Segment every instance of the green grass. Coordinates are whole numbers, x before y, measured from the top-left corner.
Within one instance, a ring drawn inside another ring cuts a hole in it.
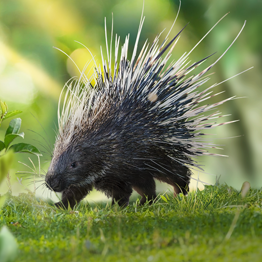
[[[22,194],[18,197],[10,197],[0,212],[0,226],[7,225],[17,239],[19,246],[19,253],[17,261],[129,261],[243,261],[261,261],[262,253],[262,190],[251,190],[243,200],[240,193],[231,188],[224,185],[218,186],[207,186],[204,191],[193,192],[185,197],[181,195],[174,199],[171,195],[160,196],[157,202],[151,206],[146,205],[142,207],[137,206],[135,201],[131,202],[130,206],[124,209],[104,203],[92,205],[83,202],[73,211],[67,211],[59,210],[42,201],[35,199],[33,195]]]

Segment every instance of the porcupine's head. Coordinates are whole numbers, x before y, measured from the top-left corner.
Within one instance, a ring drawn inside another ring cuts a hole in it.
[[[101,170],[101,166],[95,164],[99,161],[96,154],[87,144],[76,143],[68,146],[68,147],[63,149],[56,145],[53,157],[46,176],[46,183],[48,187],[56,192],[61,192],[72,185],[80,186],[84,184],[92,184],[95,175]]]
[[[61,151],[57,150],[54,151],[54,157],[53,157],[48,171],[46,177],[46,182],[48,187],[56,192],[61,192],[68,187],[73,184],[77,184],[84,180],[85,176],[87,172],[87,167],[89,163],[89,157],[85,153],[84,149],[79,145],[74,146],[70,146],[64,150]]]

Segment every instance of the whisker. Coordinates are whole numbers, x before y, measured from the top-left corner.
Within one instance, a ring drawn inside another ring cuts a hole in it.
[[[52,152],[52,148],[51,144],[48,143],[48,140],[43,137],[43,136],[36,132],[32,130],[31,131],[37,134],[45,141],[47,145],[50,150],[50,152]],[[32,115],[41,127],[43,130],[46,136],[47,137],[48,137],[47,132],[46,133],[45,129],[38,119],[35,117],[33,113],[31,113]]]

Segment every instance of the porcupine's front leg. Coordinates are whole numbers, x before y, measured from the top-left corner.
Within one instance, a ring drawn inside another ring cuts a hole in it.
[[[55,206],[59,208],[68,209],[68,205],[69,206],[73,209],[75,205],[81,201],[92,189],[92,186],[79,187],[75,186],[70,186],[69,188],[65,189],[62,193],[62,198],[60,202],[55,203]]]
[[[112,205],[116,204],[117,202],[119,206],[124,207],[128,206],[129,202],[129,199],[132,193],[132,188],[130,183],[125,181],[119,180],[119,177],[114,177],[113,175],[109,175],[101,179],[96,181],[94,185],[96,189],[105,193],[108,197],[112,197]]]
[[[119,206],[124,207],[128,206],[129,202],[129,199],[132,193],[132,190],[130,186],[129,188],[125,188],[125,190],[122,190],[118,188],[117,189],[113,189],[112,196],[112,205],[115,205],[113,204],[118,203]]]

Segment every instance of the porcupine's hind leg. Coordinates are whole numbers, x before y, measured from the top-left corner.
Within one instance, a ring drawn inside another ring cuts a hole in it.
[[[185,195],[188,193],[191,173],[190,169],[187,167],[179,164],[173,163],[169,163],[169,165],[165,165],[165,167],[163,168],[158,167],[162,172],[155,174],[155,178],[161,181],[173,186],[174,190],[174,196],[176,197],[177,194],[182,193]]]
[[[176,197],[177,194],[182,193],[185,195],[187,195],[189,191],[189,186],[191,174],[191,172],[189,168],[183,166],[183,170],[179,171],[179,173],[175,174],[175,176],[171,183],[170,183],[174,188],[174,196]]]
[[[137,191],[138,194],[142,196],[141,200],[140,201],[140,205],[146,204],[147,199],[151,205],[156,197],[156,187],[155,182],[151,174],[147,174],[143,173],[138,175],[140,176],[138,178],[137,176],[134,182],[133,180],[132,186],[135,191]]]

